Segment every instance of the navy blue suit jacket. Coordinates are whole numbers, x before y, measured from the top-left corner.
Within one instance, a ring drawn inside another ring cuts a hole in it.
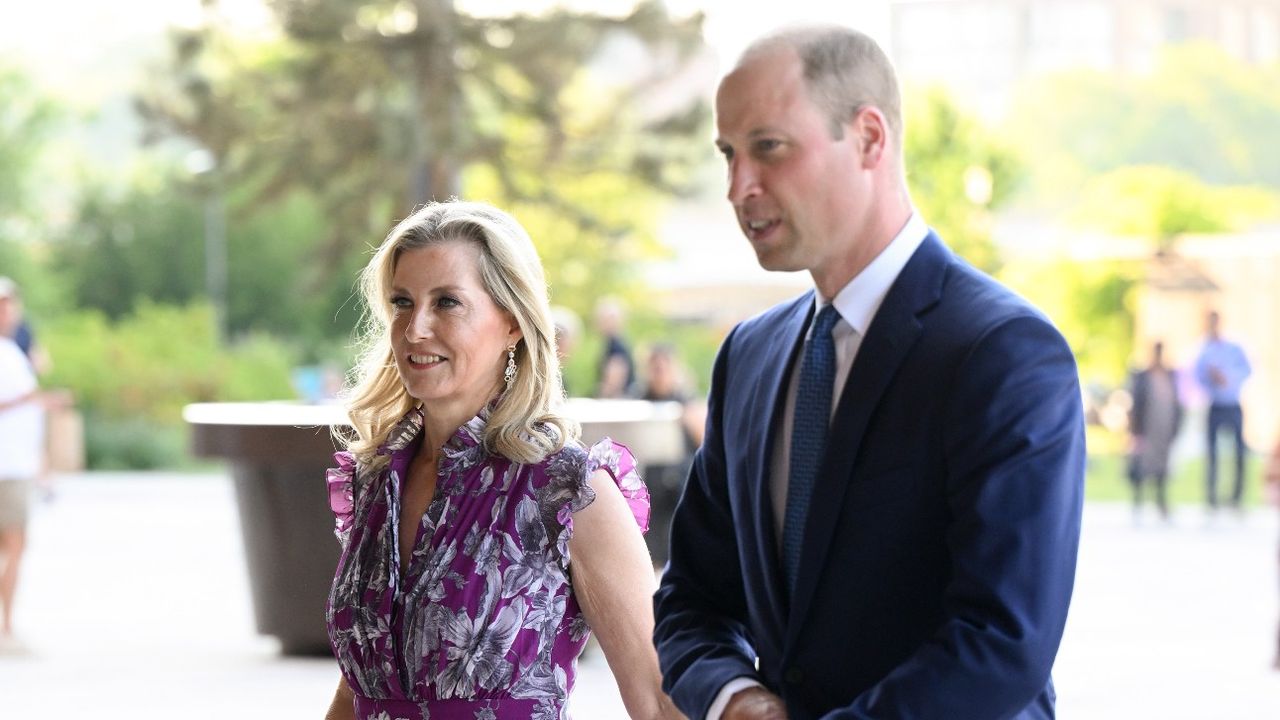
[[[982,719],[1054,717],[1054,694],[1050,673],[1065,623],[1074,577],[1081,517],[1085,453],[1081,398],[1074,358],[1059,332],[1030,305],[954,256],[931,232],[899,275],[868,328],[839,401],[805,527],[805,547],[794,597],[788,597],[779,563],[768,474],[789,375],[813,311],[812,291],[740,324],[725,339],[714,366],[706,433],[672,523],[670,561],[657,595],[655,639],[668,693],[690,718],[702,718],[721,687],[735,677],[754,677],[785,699],[792,720],[872,718]]]

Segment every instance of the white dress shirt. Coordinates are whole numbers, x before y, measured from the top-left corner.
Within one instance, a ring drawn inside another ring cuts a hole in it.
[[[833,304],[841,317],[831,329],[837,355],[831,409],[833,417],[863,338],[884,298],[902,270],[928,234],[930,230],[917,213],[913,212],[904,226],[884,250],[829,301],[815,291],[814,317],[827,304]],[[774,443],[769,478],[775,533],[780,548],[786,504],[790,458],[790,449],[796,396],[799,380],[798,367],[793,367],[786,393],[784,412],[777,435],[770,440]],[[730,681],[720,691],[707,713],[706,720],[719,720],[734,693],[761,684],[752,678],[740,677]],[[802,352],[796,354],[796,363],[800,362],[803,356]],[[805,335],[808,342],[810,329]]]

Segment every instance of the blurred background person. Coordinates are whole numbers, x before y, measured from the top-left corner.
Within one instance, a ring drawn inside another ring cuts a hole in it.
[[[1128,475],[1133,491],[1133,506],[1136,519],[1140,511],[1143,485],[1152,480],[1155,502],[1162,518],[1168,519],[1167,482],[1172,444],[1180,428],[1183,415],[1183,407],[1178,395],[1175,373],[1164,364],[1164,343],[1158,341],[1152,344],[1150,363],[1143,369],[1132,374],[1130,385],[1132,401],[1129,417],[1131,440]]]
[[[668,343],[658,343],[652,347],[646,359],[645,384],[639,398],[651,401],[679,401],[684,409],[682,417],[682,432],[686,441],[686,447],[690,454],[701,444],[705,418],[705,402],[696,397],[690,386],[689,376],[675,346]]]
[[[1195,378],[1208,394],[1210,402],[1207,421],[1207,452],[1206,487],[1208,508],[1212,511],[1218,507],[1217,481],[1218,477],[1218,436],[1224,431],[1229,433],[1235,449],[1234,481],[1230,499],[1231,506],[1239,512],[1243,496],[1246,454],[1246,448],[1243,433],[1243,417],[1240,402],[1241,387],[1253,370],[1243,349],[1238,343],[1225,339],[1221,333],[1219,312],[1210,311],[1206,318],[1207,337],[1195,364]]]
[[[1270,502],[1280,510],[1280,438],[1278,438],[1271,452],[1265,471],[1266,493]],[[1273,669],[1280,671],[1280,623],[1277,627],[1276,648],[1275,656],[1272,665]],[[1278,547],[1277,559],[1280,560],[1280,547]]]
[[[35,373],[27,358],[13,339],[20,320],[16,286],[6,279],[0,283],[0,653],[22,652],[24,646],[14,633],[13,617],[18,577],[25,548],[31,486],[40,474],[44,465],[44,417]]]
[[[18,347],[27,359],[37,376],[46,374],[51,368],[49,358],[41,345],[37,342],[35,332],[25,314],[21,294],[16,283],[8,277],[0,276],[0,297],[6,297],[11,304],[10,310],[14,315],[16,325],[9,336]]]
[[[644,368],[644,384],[639,398],[654,402],[678,402],[681,407],[680,423],[682,444],[681,457],[677,463],[646,463],[644,476],[651,494],[651,524],[646,539],[654,564],[660,566],[666,563],[671,518],[682,491],[694,453],[700,445],[705,422],[705,400],[695,399],[687,381],[687,374],[674,346],[666,343],[658,343],[651,347],[646,357]]]
[[[37,342],[35,333],[26,315],[20,289],[11,278],[0,276],[0,296],[8,305],[7,312],[12,315],[10,322],[14,327],[7,335],[24,355],[37,379],[49,373],[52,367],[49,356],[42,345]],[[45,391],[43,395],[50,411],[44,415],[45,429],[43,435],[45,439],[35,485],[44,501],[52,500],[54,496],[54,476],[52,471],[55,442],[60,439],[53,435],[53,427],[59,417],[64,422],[76,420],[56,414],[61,410],[72,407],[72,395],[68,391],[54,392]]]
[[[561,373],[562,388],[565,397],[571,397],[581,388],[573,388],[569,382],[565,372],[568,362],[580,340],[582,333],[582,321],[574,311],[568,307],[556,305],[551,308],[555,331],[555,347]]]
[[[621,398],[629,396],[634,386],[636,377],[635,363],[630,348],[623,336],[625,313],[622,306],[615,298],[605,297],[598,302],[595,311],[595,327],[604,340],[604,346],[598,366],[596,396],[600,398]]]

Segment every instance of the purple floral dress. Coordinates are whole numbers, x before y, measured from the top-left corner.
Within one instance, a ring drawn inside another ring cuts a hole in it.
[[[571,586],[568,542],[573,533],[573,514],[595,500],[587,479],[596,469],[605,468],[620,487],[642,531],[648,530],[649,500],[629,449],[606,438],[587,450],[570,445],[535,465],[521,464],[486,452],[480,443],[487,411],[462,426],[443,448],[434,498],[420,522],[410,558],[400,558],[398,546],[401,482],[421,442],[423,415],[414,409],[391,432],[379,452],[391,458],[380,471],[367,472],[346,452],[335,454],[338,467],[327,472],[330,502],[335,512],[342,551],[326,610],[330,641],[344,677],[356,695],[356,715],[361,720],[555,720],[566,717],[567,698],[573,688],[577,659],[590,633]]]

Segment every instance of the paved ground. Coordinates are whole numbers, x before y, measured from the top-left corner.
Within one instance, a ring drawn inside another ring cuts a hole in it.
[[[55,503],[37,506],[17,620],[33,652],[23,657],[0,657],[0,718],[231,718],[283,720],[321,718],[338,674],[330,660],[281,658],[273,641],[255,636],[230,482],[220,476],[98,475],[64,477]],[[1125,507],[1092,505],[1087,511],[1076,601],[1056,670],[1061,718],[1260,719],[1280,718],[1280,674],[1269,669],[1277,618],[1276,515],[1269,511],[1208,523],[1196,509],[1184,509],[1171,524],[1135,523]],[[597,652],[584,661],[574,704],[578,720],[625,718],[604,659]]]

